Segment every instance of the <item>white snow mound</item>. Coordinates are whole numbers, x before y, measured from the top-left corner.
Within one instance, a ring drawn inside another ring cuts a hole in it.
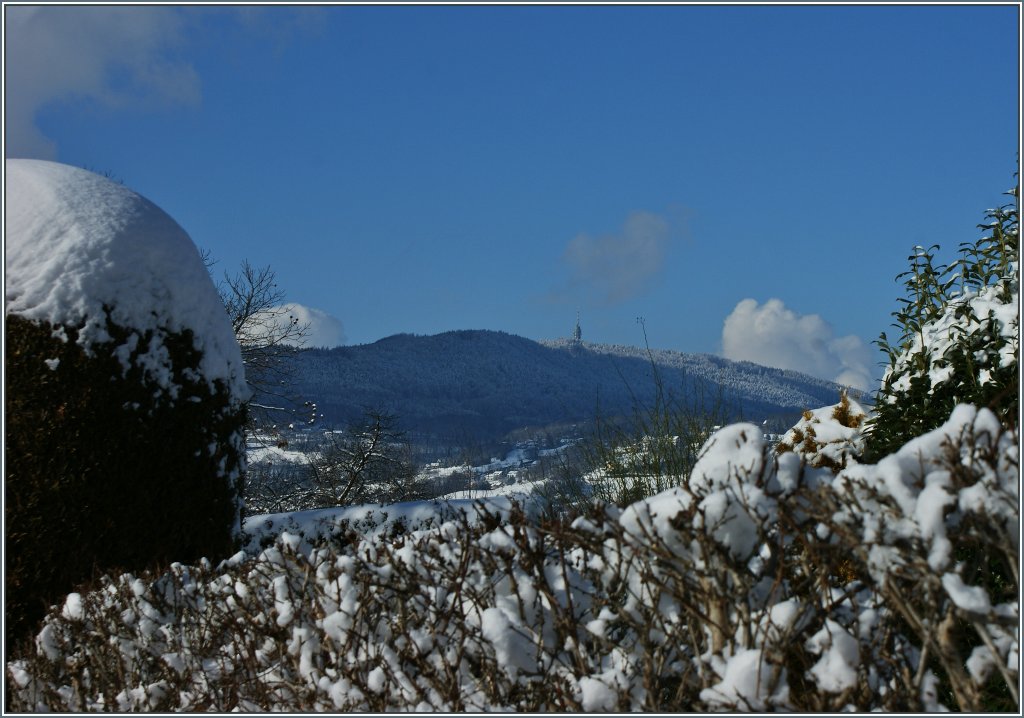
[[[145,368],[148,377],[170,391],[170,360],[161,338],[167,334],[192,329],[194,347],[202,353],[199,370],[211,387],[214,380],[223,380],[236,402],[249,398],[240,351],[227,316],[198,251],[186,232],[167,214],[145,198],[119,184],[85,170],[49,161],[9,159],[5,160],[6,249],[5,260],[5,313],[58,324],[83,325],[78,342],[88,353],[94,344],[111,340],[105,328],[104,306],[111,308],[110,317],[117,324],[141,333],[151,330],[155,333],[148,352],[136,360]],[[116,353],[125,363],[140,338],[134,337]]]

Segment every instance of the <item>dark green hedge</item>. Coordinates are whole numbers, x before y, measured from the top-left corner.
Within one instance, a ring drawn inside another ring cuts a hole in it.
[[[176,401],[146,377],[134,360],[127,372],[113,353],[132,333],[107,321],[111,342],[93,346],[91,357],[76,343],[77,330],[64,326],[67,342],[53,335],[56,327],[11,315],[6,318],[6,407],[5,543],[6,643],[29,636],[47,607],[102,570],[120,569],[135,570],[177,561],[222,557],[232,550],[232,530],[237,513],[244,409],[231,405],[227,387],[218,382],[213,392],[196,371],[201,354],[193,347],[191,332],[162,335],[174,367],[173,379],[181,388]],[[151,331],[139,340],[132,359],[147,351],[153,338]],[[60,359],[54,370],[44,362],[48,359]]]

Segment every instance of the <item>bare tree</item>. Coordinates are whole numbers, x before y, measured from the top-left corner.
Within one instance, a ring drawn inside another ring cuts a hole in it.
[[[331,434],[326,444],[311,460],[313,491],[320,506],[339,506],[348,504],[370,502],[390,502],[422,498],[423,491],[416,481],[415,467],[403,432],[399,430],[395,416],[380,410],[368,410],[362,422],[353,426],[345,432]]]
[[[309,327],[308,323],[302,324],[282,306],[286,296],[276,283],[276,275],[269,266],[258,268],[244,261],[239,272],[233,276],[226,273],[218,288],[232,323],[233,330],[241,348],[248,380],[255,390],[275,394],[277,385],[288,371],[286,359],[304,344]]]
[[[250,403],[250,419],[256,423],[272,423],[269,418],[270,413],[293,410],[279,404],[310,407],[311,403],[300,401],[289,393],[293,369],[290,359],[304,343],[309,330],[309,323],[302,323],[284,307],[285,293],[276,283],[276,275],[270,266],[256,267],[245,260],[235,275],[225,272],[217,287],[241,350],[248,384],[253,392],[253,399]],[[209,270],[215,262],[205,250],[202,257]]]

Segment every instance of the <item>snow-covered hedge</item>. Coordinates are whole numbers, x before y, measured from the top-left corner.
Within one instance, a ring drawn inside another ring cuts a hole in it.
[[[258,555],[241,553],[222,564],[177,565],[158,577],[123,574],[88,594],[72,594],[49,615],[32,651],[8,663],[11,708],[17,709],[84,710],[564,710],[937,710],[943,707],[1012,709],[1018,702],[1018,437],[986,410],[960,405],[944,424],[872,466],[849,461],[843,470],[808,466],[797,450],[774,455],[753,424],[730,425],[712,436],[685,484],[621,509],[598,509],[567,524],[537,522],[518,512],[466,514],[394,536],[389,532],[346,536],[315,549],[287,531]],[[818,415],[818,435],[843,432],[827,425],[850,411],[838,406]]]
[[[247,395],[241,356],[226,314],[199,254],[186,233],[163,211],[131,190],[85,170],[45,161],[7,160],[5,166],[5,338],[6,342],[5,567],[8,643],[22,637],[42,618],[44,606],[91,578],[96,568],[133,568],[214,554],[230,555],[240,519],[239,485],[244,467],[243,425]]]
[[[514,497],[499,496],[482,499],[439,499],[403,502],[385,505],[368,504],[249,516],[243,523],[243,549],[253,555],[273,545],[280,534],[286,532],[299,538],[301,550],[306,553],[313,549],[332,545],[336,547],[360,538],[395,538],[413,532],[422,532],[452,521],[466,520],[475,524],[484,516],[507,520],[514,512],[525,513],[531,520],[540,517],[548,504],[539,494]]]

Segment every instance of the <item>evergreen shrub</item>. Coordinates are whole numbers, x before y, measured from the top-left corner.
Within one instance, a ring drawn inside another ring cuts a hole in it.
[[[911,268],[897,277],[905,286],[906,296],[898,299],[902,306],[893,315],[899,335],[891,341],[883,331],[877,343],[888,356],[888,367],[876,396],[874,416],[869,423],[865,459],[876,460],[913,438],[942,424],[957,404],[966,403],[990,408],[1005,425],[1016,424],[1019,407],[1018,361],[1019,353],[1019,244],[1018,211],[1016,203],[988,210],[985,222],[977,226],[986,232],[979,240],[960,244],[960,257],[947,266],[936,263],[939,246],[917,247],[909,258]],[[1006,193],[1018,198],[1019,188]]]
[[[192,331],[162,332],[159,340],[171,358],[170,392],[146,377],[143,358],[153,342],[153,331],[138,333],[112,323],[108,310],[106,328],[111,341],[91,345],[89,353],[77,343],[78,329],[11,315],[6,316],[6,436],[5,517],[6,540],[6,641],[20,640],[35,628],[49,606],[100,570],[133,570],[229,553],[239,515],[239,487],[244,458],[241,432],[245,412],[219,379],[211,386],[198,370],[201,353],[193,347]],[[140,337],[126,362],[115,351],[123,352],[133,334]]]

